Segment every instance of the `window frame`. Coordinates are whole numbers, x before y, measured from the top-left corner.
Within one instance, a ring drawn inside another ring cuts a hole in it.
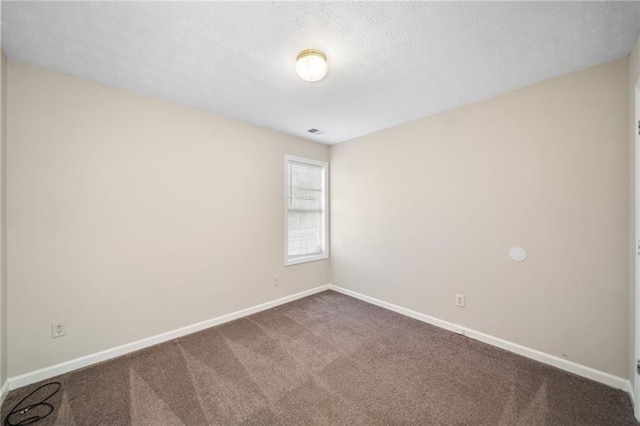
[[[284,191],[283,195],[284,203],[284,266],[289,266],[321,260],[329,258],[329,167],[329,163],[327,162],[289,155],[284,155]],[[322,233],[323,251],[319,254],[310,255],[298,257],[294,259],[290,259],[288,249],[289,236],[288,234],[289,202],[288,198],[289,184],[289,161],[323,167],[322,191],[324,196],[322,204],[322,227],[323,225]]]

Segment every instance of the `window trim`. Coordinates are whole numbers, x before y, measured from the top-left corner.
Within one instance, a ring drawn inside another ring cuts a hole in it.
[[[327,162],[289,155],[284,155],[284,179],[283,177],[284,186],[283,198],[284,204],[284,265],[288,266],[321,260],[329,258],[329,252],[330,248],[329,239],[329,164]],[[289,259],[288,248],[288,192],[289,188],[288,179],[289,175],[288,166],[290,161],[309,164],[322,167],[323,171],[323,178],[322,187],[324,196],[323,205],[323,216],[322,220],[323,228],[322,232],[323,244],[323,252],[319,254],[310,255],[298,257],[294,259]]]

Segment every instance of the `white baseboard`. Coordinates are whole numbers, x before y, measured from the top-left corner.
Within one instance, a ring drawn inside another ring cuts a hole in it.
[[[5,380],[5,381],[1,387],[0,388],[0,406],[3,403],[9,391],[9,380]]]
[[[3,397],[8,391],[85,367],[123,355],[151,346],[178,338],[195,332],[231,321],[293,301],[304,297],[324,291],[329,289],[329,285],[323,285],[318,287],[248,308],[164,333],[78,358],[7,379],[1,391]]]
[[[330,289],[418,320],[471,338],[491,345],[555,367],[629,393],[633,402],[633,393],[631,384],[629,380],[549,354],[511,342],[446,321],[371,297],[329,283]]]
[[[627,382],[628,385],[626,390],[629,395],[632,406],[635,410],[635,394],[632,383],[629,379]]]

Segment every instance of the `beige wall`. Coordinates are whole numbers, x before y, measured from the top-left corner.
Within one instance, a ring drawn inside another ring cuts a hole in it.
[[[628,295],[629,265],[628,59],[626,58],[333,146],[331,160],[332,280],[334,284],[620,376],[628,378]],[[529,257],[523,264],[511,261],[506,252],[515,245],[528,249]],[[467,308],[455,307],[454,294],[465,294]]]
[[[332,189],[332,280],[328,260],[284,268],[283,262],[282,156],[286,154],[329,160],[327,147],[188,108],[9,60],[8,139],[8,270],[10,306],[0,312],[3,334],[0,365],[13,376],[241,309],[333,281],[338,285],[624,377],[630,377],[628,341],[633,332],[628,314],[630,278],[629,256],[630,193],[628,116],[629,82],[637,72],[635,50],[630,62],[624,59],[556,79],[331,147]],[[506,251],[515,244],[527,248],[530,258],[522,264],[509,261]],[[68,336],[53,340],[50,336],[50,322],[67,320]],[[455,293],[466,294],[467,308],[454,307]],[[280,287],[271,286],[274,274],[280,276]],[[1,310],[7,296],[1,292]],[[11,332],[5,343],[7,322]]]
[[[329,157],[329,147],[166,102],[120,90],[9,60],[8,127],[8,193],[9,377],[208,319],[328,283],[329,260],[283,267],[283,155],[289,154],[327,161]],[[51,340],[50,323],[62,320],[68,323],[68,336]],[[272,286],[274,275],[281,277],[279,287]]]
[[[635,353],[636,339],[636,291],[635,291],[637,251],[636,250],[636,181],[636,164],[635,141],[637,129],[636,121],[636,117],[640,115],[636,110],[636,86],[640,77],[640,35],[629,58],[629,122],[632,123],[628,127],[630,131],[629,144],[630,186],[629,196],[631,201],[629,204],[630,208],[629,253],[630,257],[629,268],[629,310],[630,314],[629,323],[629,364],[630,373],[628,377],[636,376],[636,357]],[[632,384],[635,384],[632,379]]]
[[[4,53],[0,49],[0,385],[4,383],[7,377],[7,277],[6,254],[6,168],[7,110],[7,59]]]

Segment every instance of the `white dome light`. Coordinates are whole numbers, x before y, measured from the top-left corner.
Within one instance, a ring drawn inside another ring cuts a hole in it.
[[[298,54],[296,61],[296,70],[299,76],[303,79],[310,82],[315,82],[320,80],[327,74],[328,66],[325,54],[321,51],[310,49],[306,49]]]

